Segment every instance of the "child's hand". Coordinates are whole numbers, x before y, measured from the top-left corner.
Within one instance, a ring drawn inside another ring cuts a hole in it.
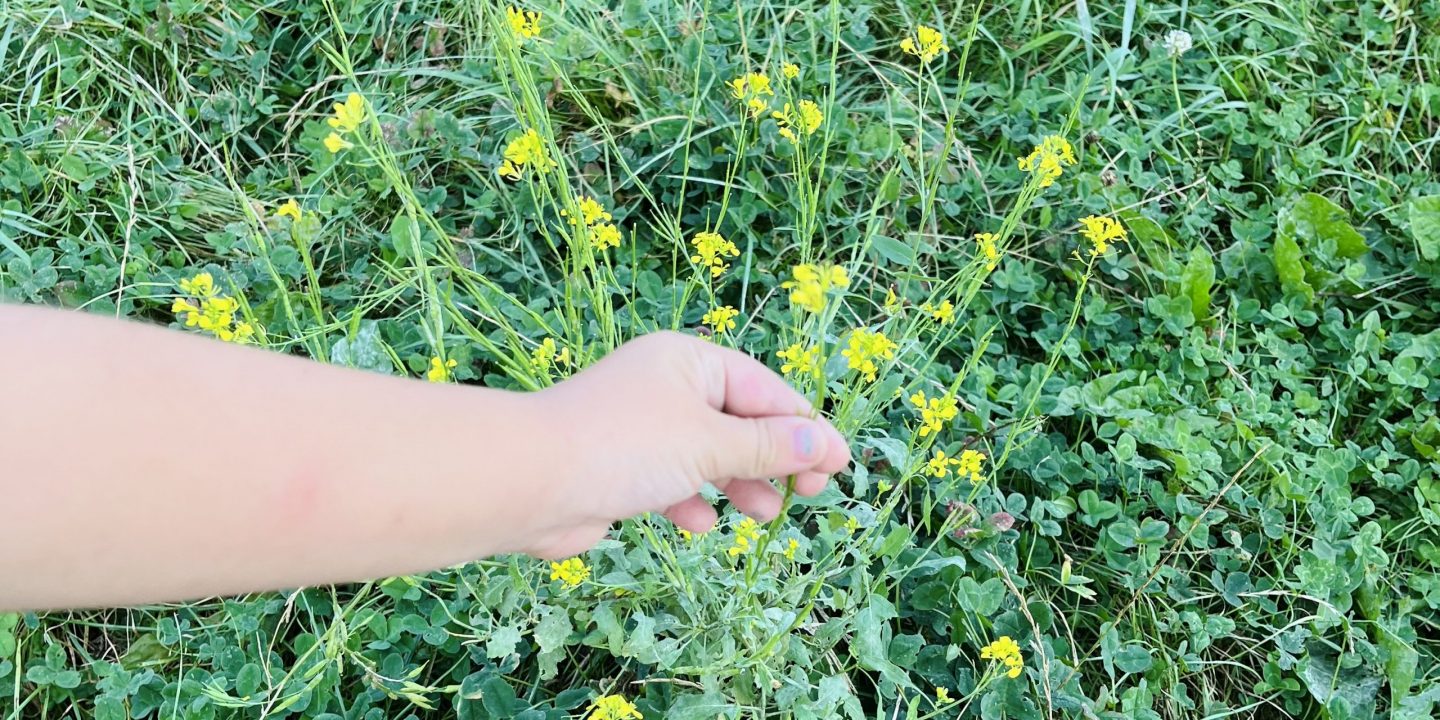
[[[545,558],[565,557],[587,549],[600,540],[613,522],[649,511],[661,511],[678,526],[694,532],[708,531],[716,522],[716,511],[697,493],[707,481],[724,491],[736,508],[760,520],[772,519],[780,510],[783,496],[770,481],[796,475],[795,492],[811,496],[823,490],[829,475],[845,468],[851,458],[844,438],[824,419],[811,419],[812,404],[761,363],[741,353],[674,333],[657,333],[630,342],[580,374],[534,396],[553,433],[553,474],[542,478],[540,524],[524,551]]]

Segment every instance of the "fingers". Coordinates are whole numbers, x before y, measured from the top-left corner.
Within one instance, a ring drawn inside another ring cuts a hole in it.
[[[724,486],[724,492],[732,504],[743,513],[759,521],[769,521],[778,515],[782,507],[783,496],[768,480],[757,480],[737,479]]]
[[[705,479],[712,482],[732,477],[757,479],[780,478],[812,471],[826,474],[838,471],[848,463],[849,452],[839,434],[826,422],[798,416],[780,416],[756,418],[739,418],[726,415],[716,415],[708,449],[709,459],[704,465]]]
[[[736,350],[707,345],[705,357],[707,364],[707,397],[712,407],[727,414],[742,417],[763,417],[777,415],[794,415],[807,416],[812,413],[812,405],[806,398],[761,362]]]
[[[701,495],[695,495],[688,499],[673,505],[663,513],[675,525],[693,533],[704,533],[712,529],[717,519],[716,511]]]

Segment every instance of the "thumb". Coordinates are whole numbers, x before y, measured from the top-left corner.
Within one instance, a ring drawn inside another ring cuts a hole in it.
[[[720,428],[714,437],[718,442],[708,443],[706,450],[711,456],[705,466],[712,471],[711,481],[735,478],[761,479],[782,477],[814,469],[827,455],[829,435],[821,421],[799,416],[776,416],[756,418],[743,418],[719,414]]]

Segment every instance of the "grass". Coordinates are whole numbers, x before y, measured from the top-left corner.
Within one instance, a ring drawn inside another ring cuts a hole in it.
[[[541,38],[518,42],[499,3],[11,3],[0,10],[0,297],[171,324],[179,280],[210,271],[268,350],[423,378],[433,358],[455,361],[454,380],[529,390],[555,382],[631,337],[663,328],[699,333],[706,310],[733,305],[738,326],[713,338],[771,361],[792,344],[819,348],[821,367],[794,378],[853,439],[860,462],[822,498],[795,501],[748,552],[731,555],[738,517],[704,538],[682,539],[660,518],[625,522],[585,558],[591,579],[568,589],[539,561],[500,557],[418,577],[166,606],[0,617],[0,717],[585,717],[597,695],[622,694],[649,717],[1430,718],[1440,697],[1437,563],[1440,316],[1440,8],[1419,2],[912,3],[542,3]],[[792,145],[766,113],[750,119],[724,83],[751,70],[770,73],[774,108],[809,98],[825,113],[817,132]],[[799,263],[840,264],[850,280],[814,314],[793,308],[786,283]],[[1015,164],[1051,133],[1073,143],[1078,160],[1049,188]],[[556,170],[497,177],[505,146],[535,128]],[[323,148],[330,106],[356,91],[370,112],[338,155]],[[623,240],[607,251],[569,222],[588,195],[611,211]],[[856,330],[882,332],[897,345],[869,381],[846,362]],[[1103,256],[1090,256],[1077,222],[1089,214],[1120,219],[1129,236]],[[720,277],[695,269],[692,239],[714,230],[737,246]],[[921,24],[941,29],[951,51],[925,64],[898,43]],[[913,392],[957,402],[941,433],[920,436]],[[927,473],[934,452],[986,454],[977,477]],[[1026,667],[1013,679],[979,652],[1002,635],[1016,639]],[[1194,49],[1172,58],[1160,41],[1172,29],[1188,30]],[[995,232],[1003,258],[991,268],[973,234]],[[570,352],[571,363],[534,360],[545,338]],[[274,216],[293,197],[304,210],[299,222]]]

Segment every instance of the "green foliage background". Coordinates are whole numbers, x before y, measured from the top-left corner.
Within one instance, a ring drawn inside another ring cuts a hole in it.
[[[1013,2],[947,7],[918,3],[590,1],[532,4],[546,14],[545,56],[532,70],[578,184],[603,199],[630,231],[618,280],[635,292],[616,319],[629,332],[697,324],[703,307],[676,302],[675,243],[718,213],[735,112],[720,83],[759,64],[790,57],[835,93],[828,162],[818,182],[824,252],[844,258],[863,246],[862,269],[879,287],[918,273],[941,276],[972,256],[972,233],[997,228],[1024,180],[1014,161],[1079,107],[1070,137],[1081,161],[1022,218],[1006,258],[968,309],[973,328],[996,327],[986,346],[960,337],[927,370],[945,383],[978,351],[960,389],[966,442],[1017,447],[977,504],[982,516],[1008,511],[1016,524],[958,539],[937,530],[936,498],[919,489],[882,517],[879,484],[908,463],[903,410],[890,409],[855,438],[859,467],[785,529],[810,560],[841,551],[837,572],[767,578],[760,611],[724,553],[725,533],[673,544],[662,520],[628,523],[588,557],[597,582],[565,593],[537,561],[509,557],[385,583],[122,610],[0,617],[0,717],[580,717],[594,694],[623,691],[651,718],[780,717],[1431,718],[1439,705],[1440,335],[1440,2]],[[492,171],[517,122],[493,31],[498,6],[480,2],[221,3],[192,0],[47,4],[0,2],[0,298],[167,322],[177,279],[207,268],[243,294],[274,348],[388,373],[422,374],[436,338],[425,335],[425,288],[410,272],[405,197],[374,169],[341,163],[321,146],[329,104],[353,89],[367,96],[423,210],[435,218],[463,267],[546,313],[556,301],[555,267],[535,241],[536,206]],[[726,235],[744,250],[724,301],[753,311],[793,264],[795,208],[774,126],[764,126],[732,191]],[[1131,239],[1100,262],[1067,335],[1078,279],[1075,220],[1094,213],[1122,217]],[[983,673],[978,648],[1001,633],[1023,640],[1027,674],[990,684],[970,702],[935,709],[935,686],[964,697]],[[895,45],[918,22],[942,28],[953,50],[931,76],[930,106],[917,104],[914,65]],[[515,387],[480,343],[447,337],[462,379]],[[272,207],[294,196],[308,209],[307,246],[286,245]],[[773,359],[779,311],[744,325],[742,346]],[[1193,33],[1195,49],[1173,62],[1159,42],[1173,28]],[[942,96],[956,119],[950,144],[933,106]],[[235,430],[237,451],[264,452],[264,439]],[[348,52],[353,80],[325,56],[325,45]],[[934,177],[934,215],[926,214],[922,179]],[[1023,424],[1030,396],[1044,424]],[[509,320],[540,337],[527,312]],[[756,652],[787,627],[775,652]]]

